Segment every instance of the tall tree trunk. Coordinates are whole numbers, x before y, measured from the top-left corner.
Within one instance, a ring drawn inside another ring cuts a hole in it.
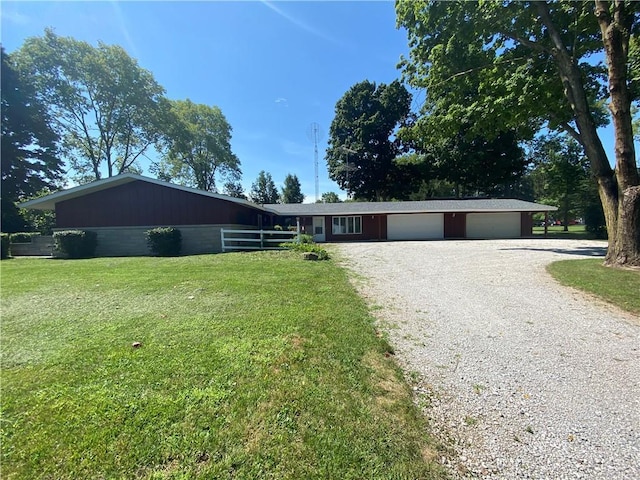
[[[627,72],[629,37],[635,14],[630,10],[631,6],[619,0],[609,2],[596,0],[596,15],[601,29],[609,75],[610,110],[612,115],[615,135],[615,151],[616,163],[615,174],[617,186],[617,203],[614,207],[617,221],[614,229],[609,231],[609,248],[605,260],[606,264],[614,266],[640,266],[640,179],[636,165],[631,114],[631,98],[627,81]]]
[[[639,185],[634,152],[630,110],[630,96],[626,80],[627,58],[630,28],[633,22],[633,13],[629,12],[622,1],[616,0],[613,5],[613,17],[610,2],[595,0],[595,11],[602,33],[609,74],[610,108],[612,112],[615,134],[616,169],[611,168],[591,114],[580,71],[568,51],[560,33],[554,25],[546,2],[534,3],[554,45],[552,53],[563,83],[565,94],[571,106],[586,155],[598,184],[598,191],[602,203],[608,234],[608,249],[604,264],[612,266],[640,266],[640,236],[639,211],[640,192],[636,191]]]

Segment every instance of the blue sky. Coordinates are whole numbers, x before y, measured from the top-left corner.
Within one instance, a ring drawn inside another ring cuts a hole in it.
[[[395,28],[394,2],[344,2],[332,1],[310,2],[114,2],[19,2],[3,1],[1,9],[2,23],[2,44],[9,53],[19,48],[28,36],[42,36],[45,28],[52,27],[59,36],[70,36],[96,45],[98,41],[122,46],[144,68],[151,71],[171,99],[190,99],[194,102],[219,106],[233,129],[232,149],[241,161],[244,188],[248,190],[261,169],[270,173],[279,187],[288,173],[298,175],[308,202],[315,198],[314,147],[309,135],[311,123],[318,123],[321,133],[318,151],[320,192],[336,191],[345,196],[328,177],[324,156],[327,138],[336,103],[353,84],[365,80],[388,84],[400,76],[396,67],[401,55],[408,52],[406,33]],[[609,128],[602,137],[609,156],[613,159],[613,136]],[[413,103],[416,110],[423,96],[418,91]]]
[[[9,54],[19,48],[27,37],[43,35],[45,27],[52,27],[59,36],[70,36],[96,45],[98,41],[120,45],[146,69],[151,71],[171,99],[190,99],[197,103],[219,106],[233,129],[232,149],[241,161],[245,189],[249,188],[261,169],[270,172],[279,187],[288,173],[297,174],[308,202],[315,197],[314,169],[314,145],[308,133],[313,122],[319,125],[321,134],[318,146],[320,193],[340,190],[328,177],[324,156],[329,127],[333,118],[335,104],[352,85],[365,79],[379,83],[389,83],[400,76],[396,66],[401,54],[408,52],[405,32],[396,30],[393,2],[36,2],[16,2],[2,1],[2,43]]]

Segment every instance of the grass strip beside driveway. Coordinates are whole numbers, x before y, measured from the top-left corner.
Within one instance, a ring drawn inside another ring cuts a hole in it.
[[[425,434],[425,426],[395,365],[385,354],[389,345],[376,336],[371,316],[349,283],[345,273],[332,262],[305,262],[292,252],[263,252],[170,258],[112,258],[68,261],[45,259],[16,259],[2,262],[2,478],[268,478],[289,479],[312,478],[442,478],[441,469],[431,460],[437,451]]]
[[[593,294],[605,301],[615,305],[622,309],[640,316],[640,271],[616,269],[603,266],[602,259],[589,259],[585,260],[567,260],[551,263],[546,269],[561,283]]]

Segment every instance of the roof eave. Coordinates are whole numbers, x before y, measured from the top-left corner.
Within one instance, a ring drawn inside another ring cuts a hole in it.
[[[35,199],[20,203],[18,207],[40,210],[55,210],[55,205],[60,202],[80,197],[86,194],[93,193],[120,185],[123,185],[135,181],[142,181],[183,191],[209,197],[228,201],[271,213],[276,213],[271,210],[247,200],[214,193],[159,180],[131,173],[123,174],[81,185],[57,192]]]
[[[308,212],[279,210],[273,212],[280,216],[321,216],[372,215],[409,214],[431,213],[435,214],[442,213],[498,213],[519,212],[544,213],[542,212],[558,211],[557,207],[542,205],[537,208],[523,208],[501,209],[460,209],[410,210],[383,210],[361,211],[342,210],[340,211],[319,211],[315,212],[311,211]]]

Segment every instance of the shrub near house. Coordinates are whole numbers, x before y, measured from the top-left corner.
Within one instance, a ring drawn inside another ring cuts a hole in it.
[[[157,256],[176,256],[180,255],[182,244],[182,236],[180,230],[172,227],[159,227],[146,231],[145,235],[147,239],[147,245],[152,253]]]
[[[54,232],[53,236],[55,244],[54,250],[57,256],[73,259],[86,258],[94,257],[97,244],[97,233],[90,231],[72,230]]]

